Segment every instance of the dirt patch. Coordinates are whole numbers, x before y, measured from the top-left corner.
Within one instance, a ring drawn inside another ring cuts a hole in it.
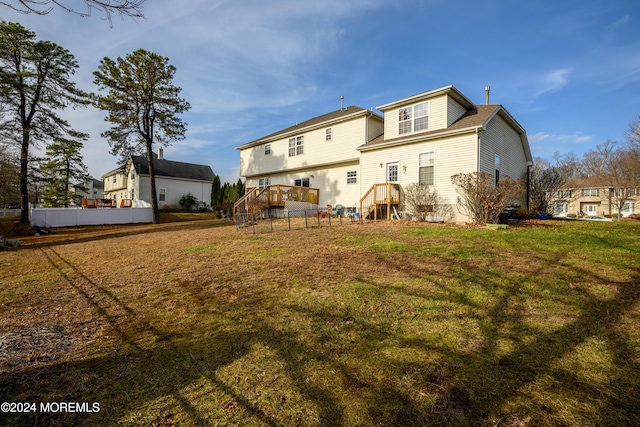
[[[15,330],[0,334],[0,373],[15,371],[47,364],[57,361],[72,351],[73,347],[73,340],[63,326],[48,324],[41,324],[23,327]]]

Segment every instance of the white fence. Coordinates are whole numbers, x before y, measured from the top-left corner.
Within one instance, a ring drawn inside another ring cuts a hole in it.
[[[21,212],[21,210],[20,209],[16,209],[0,208],[0,217],[20,216]]]
[[[153,217],[152,208],[147,207],[143,208],[117,208],[93,209],[71,208],[31,208],[31,224],[35,226],[44,227],[63,227],[68,226],[91,225],[125,224],[134,223],[149,223],[153,222]]]

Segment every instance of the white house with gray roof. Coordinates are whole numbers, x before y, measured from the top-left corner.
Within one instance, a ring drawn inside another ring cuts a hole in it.
[[[164,158],[162,148],[157,154],[153,153],[155,170],[158,205],[159,210],[165,205],[174,205],[179,207],[179,201],[186,193],[191,193],[200,201],[210,204],[211,191],[212,187],[213,172],[210,166],[168,160]],[[146,156],[131,156],[127,162],[124,168],[118,168],[103,175],[104,187],[104,197],[117,200],[118,207],[124,205],[123,201],[131,200],[133,205],[138,205],[140,201],[151,203],[149,169]]]

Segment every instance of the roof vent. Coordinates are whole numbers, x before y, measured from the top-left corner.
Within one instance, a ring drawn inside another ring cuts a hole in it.
[[[163,160],[163,148],[159,148],[158,151],[158,158],[159,160]]]
[[[345,109],[344,106],[344,96],[341,96],[341,108],[339,109],[343,110]]]
[[[490,88],[490,86],[486,86],[485,88],[486,98],[486,105],[489,105]]]

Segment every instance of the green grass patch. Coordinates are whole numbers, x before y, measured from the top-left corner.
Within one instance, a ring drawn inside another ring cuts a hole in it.
[[[541,225],[518,225],[499,233],[484,229],[440,226],[359,225],[248,236],[232,228],[198,227],[119,237],[9,252],[2,262],[14,268],[12,276],[0,277],[0,333],[22,330],[27,323],[59,325],[72,340],[71,350],[58,358],[10,357],[24,347],[7,345],[0,356],[6,401],[97,401],[103,410],[96,414],[8,414],[8,425],[140,425],[357,426],[455,425],[584,426],[640,424],[640,331],[640,222],[594,224],[550,221]],[[124,247],[137,247],[135,266],[104,256]],[[15,335],[6,335],[5,343],[14,343]],[[45,339],[56,339],[49,328]]]

